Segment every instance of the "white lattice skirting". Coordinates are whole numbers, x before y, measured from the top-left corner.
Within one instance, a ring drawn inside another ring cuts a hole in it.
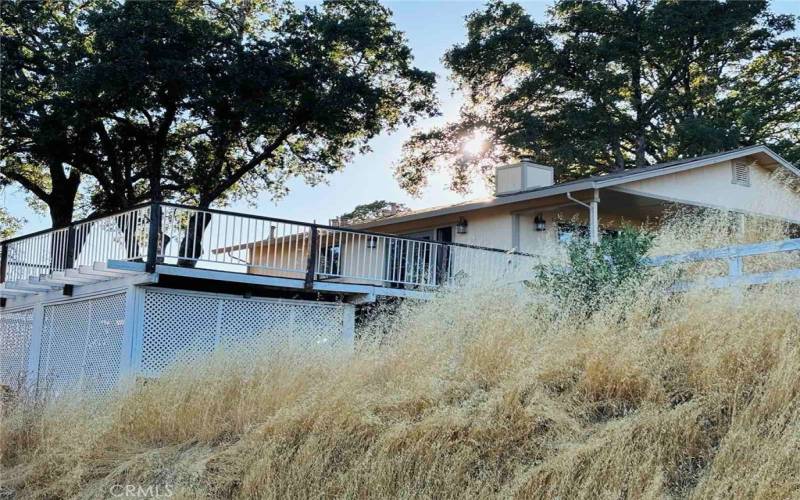
[[[354,306],[348,304],[245,297],[150,287],[131,286],[100,294],[35,304],[21,308],[0,311],[0,383],[15,391],[24,385],[55,395],[77,390],[84,394],[104,394],[125,378],[157,376],[178,361],[193,363],[219,348],[231,353],[257,353],[267,362],[271,354],[290,349],[314,351],[353,347]]]

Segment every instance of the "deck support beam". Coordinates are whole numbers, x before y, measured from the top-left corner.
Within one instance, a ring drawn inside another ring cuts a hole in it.
[[[377,298],[375,293],[360,293],[351,296],[347,298],[347,302],[354,305],[360,305],[377,302],[376,301]]]

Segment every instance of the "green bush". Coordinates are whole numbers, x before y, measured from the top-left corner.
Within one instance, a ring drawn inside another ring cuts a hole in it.
[[[648,268],[644,262],[644,257],[652,246],[654,237],[651,233],[626,226],[618,234],[604,236],[596,246],[585,237],[575,238],[567,244],[568,266],[553,264],[538,266],[535,286],[554,296],[567,307],[585,309],[588,314],[598,309],[608,300],[640,283],[647,273]]]

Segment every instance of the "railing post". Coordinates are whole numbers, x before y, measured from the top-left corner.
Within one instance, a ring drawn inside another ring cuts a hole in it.
[[[311,226],[309,253],[304,288],[308,291],[312,291],[316,272],[318,249],[318,229],[316,224]]]
[[[737,256],[732,258],[728,259],[729,275],[731,277],[737,277],[742,275],[743,271],[743,265],[742,258]]]
[[[7,267],[8,259],[8,245],[3,242],[0,252],[0,283],[4,283],[6,280]]]
[[[0,249],[0,283],[4,283],[6,281],[6,277],[8,258],[8,244],[3,243]],[[0,298],[0,307],[6,307],[6,298]]]
[[[150,216],[147,247],[146,272],[152,273],[155,271],[157,260],[157,256],[159,249],[158,243],[161,226],[161,205],[157,202],[153,202],[150,207]]]

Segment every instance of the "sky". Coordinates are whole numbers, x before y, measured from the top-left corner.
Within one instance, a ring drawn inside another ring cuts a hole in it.
[[[326,223],[329,219],[351,210],[356,205],[382,199],[406,204],[412,208],[425,208],[488,196],[489,192],[482,181],[473,182],[471,192],[463,196],[448,190],[448,178],[444,173],[431,176],[427,187],[419,197],[413,198],[401,189],[394,178],[392,166],[399,158],[403,142],[411,135],[413,129],[401,128],[393,133],[384,133],[370,141],[372,152],[358,156],[342,171],[331,176],[326,184],[311,187],[298,180],[290,182],[288,195],[276,202],[265,195],[255,200],[255,207],[242,202],[232,206],[230,210],[288,219]],[[423,128],[455,119],[462,99],[455,89],[441,60],[444,53],[455,44],[463,42],[467,36],[463,20],[471,12],[481,8],[484,3],[477,1],[417,0],[385,1],[394,14],[394,23],[405,33],[415,57],[415,64],[422,69],[435,72],[438,76],[437,90],[440,101],[441,116],[420,122],[415,126]],[[12,215],[26,218],[22,233],[47,228],[50,220],[34,213],[26,206],[24,193],[11,189],[0,195],[0,205],[8,209]],[[519,1],[536,20],[543,20],[552,1]],[[771,3],[773,12],[800,15],[800,0],[782,0]]]

